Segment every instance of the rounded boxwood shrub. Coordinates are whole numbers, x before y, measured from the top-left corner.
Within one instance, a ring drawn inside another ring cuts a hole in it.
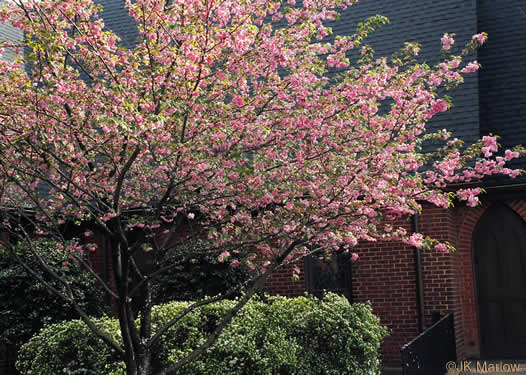
[[[213,347],[195,361],[184,368],[178,373],[187,375],[208,374],[304,374],[308,375],[375,374],[379,372],[378,353],[382,339],[387,335],[387,330],[379,324],[379,320],[373,313],[369,304],[351,304],[343,297],[329,293],[321,300],[311,296],[288,299],[283,297],[253,298],[222,333]],[[78,374],[82,373],[97,374],[118,374],[123,371],[123,367],[101,341],[97,339],[78,321],[69,321],[46,328],[22,347],[17,366],[23,375]],[[216,326],[219,320],[233,305],[236,301],[222,301],[201,308],[189,314],[176,325],[166,332],[155,351],[153,366],[158,369],[173,363],[205,341],[207,336]],[[164,324],[190,304],[190,302],[174,302],[155,307],[153,314],[154,329]],[[109,319],[99,321],[109,333],[117,337],[117,323]],[[75,363],[67,365],[73,358]]]
[[[88,327],[80,320],[72,320],[51,325],[44,328],[19,350],[16,366],[21,374],[32,375],[48,374],[81,375],[103,374],[108,375],[125,374],[124,363],[118,360],[110,348],[94,335]],[[103,318],[94,320],[98,328],[108,333],[115,339],[120,341],[118,322],[113,319]]]

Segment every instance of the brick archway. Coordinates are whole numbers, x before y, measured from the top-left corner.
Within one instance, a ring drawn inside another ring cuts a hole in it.
[[[491,204],[483,204],[475,208],[464,208],[460,210],[458,218],[458,234],[456,271],[459,276],[460,298],[460,318],[456,325],[457,353],[460,358],[480,358],[480,339],[478,325],[478,315],[473,268],[472,237],[475,227],[481,217]],[[517,213],[526,223],[526,201],[519,201],[518,200],[501,202]]]

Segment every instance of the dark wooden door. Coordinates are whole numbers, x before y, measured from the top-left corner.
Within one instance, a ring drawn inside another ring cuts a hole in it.
[[[480,334],[482,355],[488,358],[526,358],[526,223],[514,211],[503,205],[496,205],[489,208],[481,218],[474,231],[473,238],[474,265],[477,285]]]

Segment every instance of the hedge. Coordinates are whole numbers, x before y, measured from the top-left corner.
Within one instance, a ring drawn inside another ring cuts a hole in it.
[[[343,297],[329,293],[321,300],[310,296],[288,299],[283,297],[253,298],[219,337],[215,345],[202,356],[181,370],[179,374],[191,375],[242,374],[316,374],[334,375],[349,374],[362,375],[379,373],[378,353],[382,339],[388,334],[386,328],[382,327],[368,304],[351,304]],[[21,348],[16,368],[24,375],[89,374],[111,375],[124,374],[124,367],[101,341],[93,336],[81,321],[75,320],[48,326]],[[153,360],[155,371],[174,362],[206,340],[207,334],[214,329],[220,317],[234,305],[235,301],[223,301],[200,308],[189,314],[162,337]],[[191,302],[173,302],[155,307],[153,314],[154,330],[187,306]],[[118,325],[114,319],[105,318],[97,321],[99,326],[113,336],[118,338]]]

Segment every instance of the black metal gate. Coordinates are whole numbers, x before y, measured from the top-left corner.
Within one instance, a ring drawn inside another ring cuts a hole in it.
[[[454,313],[449,313],[401,348],[402,366],[404,375],[443,375],[447,372],[446,363],[457,360],[454,325]]]

